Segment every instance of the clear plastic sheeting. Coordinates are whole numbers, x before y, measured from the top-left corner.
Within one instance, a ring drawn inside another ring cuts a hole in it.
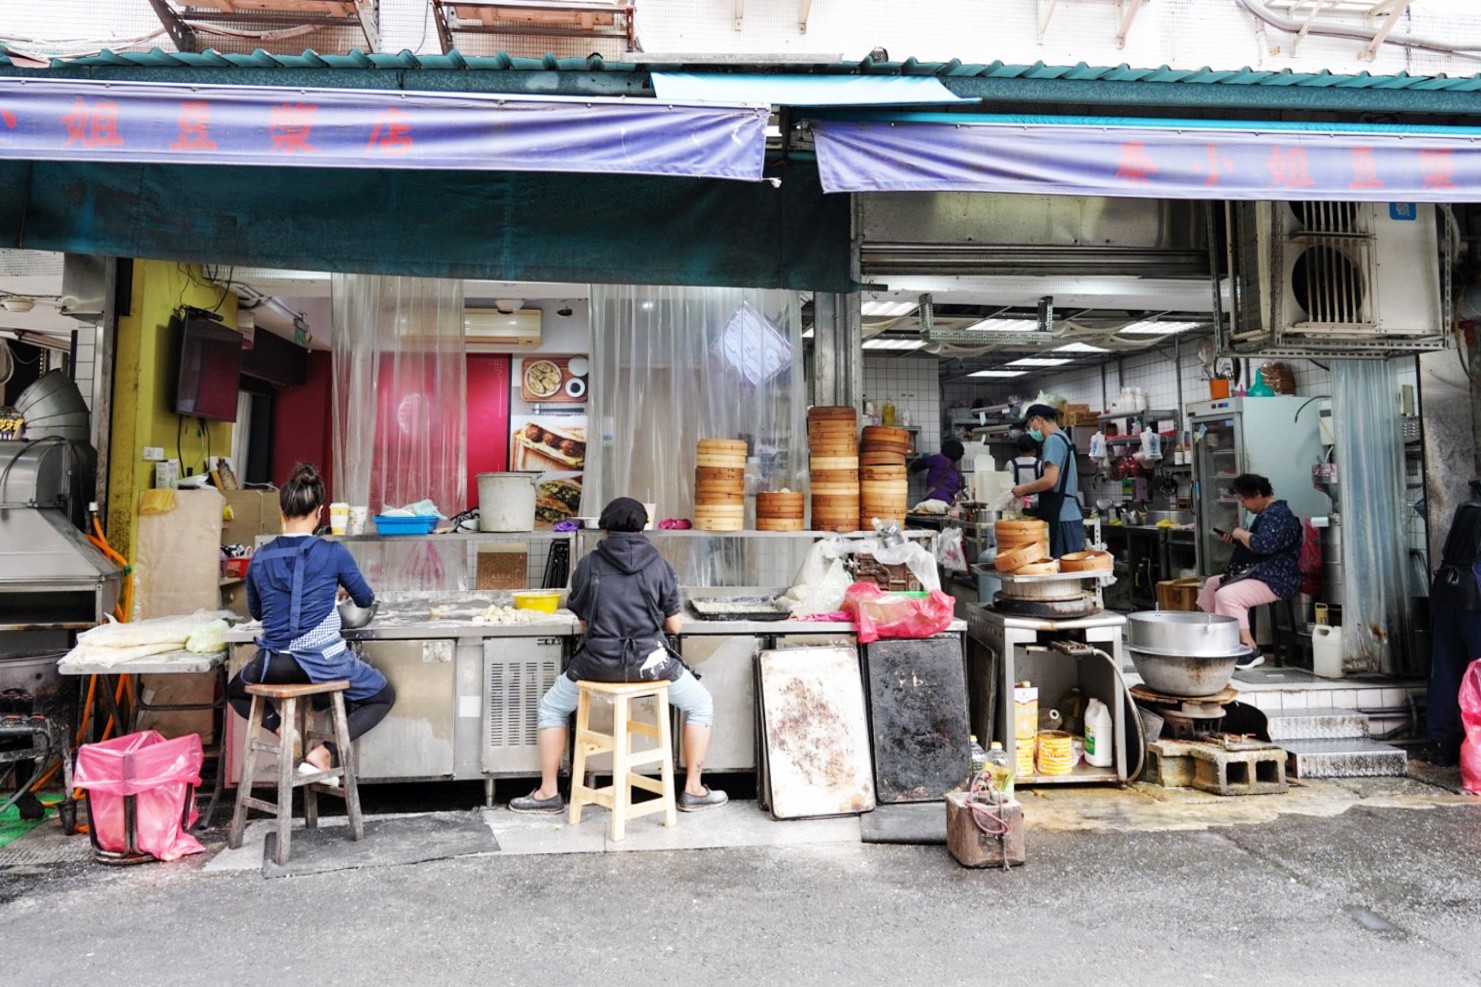
[[[333,372],[334,500],[368,507],[372,515],[430,498],[446,517],[466,507],[466,368],[462,281],[372,275],[334,274],[331,282],[333,317]]]
[[[591,291],[593,380],[590,393],[590,430],[597,439],[588,447],[584,502],[592,515],[616,495],[656,504],[659,518],[692,516],[696,441],[703,438],[745,439],[749,442],[746,491],[803,489],[807,478],[805,386],[803,376],[799,298],[795,292],[754,289],[593,285]]]
[[[1337,459],[1342,476],[1343,564],[1345,591],[1343,614],[1343,658],[1345,672],[1396,674],[1404,668],[1412,616],[1408,569],[1408,527],[1402,487],[1404,472],[1401,422],[1389,367],[1381,361],[1334,360],[1331,369],[1333,412],[1337,424]]]

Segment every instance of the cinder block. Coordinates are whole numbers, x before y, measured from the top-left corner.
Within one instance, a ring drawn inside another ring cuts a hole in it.
[[[1148,783],[1167,787],[1192,787],[1195,774],[1191,745],[1175,741],[1157,741],[1147,746],[1147,765],[1142,778]]]
[[[1210,746],[1201,746],[1193,751],[1195,766],[1194,788],[1219,795],[1249,795],[1285,793],[1288,789],[1286,779],[1286,752],[1278,748],[1246,751],[1227,751]]]

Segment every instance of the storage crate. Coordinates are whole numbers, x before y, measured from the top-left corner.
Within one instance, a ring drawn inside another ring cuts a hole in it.
[[[431,534],[440,519],[435,516],[398,516],[378,515],[374,517],[377,533],[383,536]]]

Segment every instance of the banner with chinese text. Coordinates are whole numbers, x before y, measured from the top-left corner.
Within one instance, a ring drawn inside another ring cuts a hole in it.
[[[117,161],[194,164],[598,173],[711,178],[757,181],[762,177],[768,107],[683,104],[632,98],[515,97],[483,94],[185,85],[165,83],[0,79],[0,159]]]
[[[1180,199],[1453,202],[1481,200],[1481,129],[1436,127],[1420,132],[1400,127],[1323,126],[1193,121],[1061,121],[1054,118],[957,118],[939,114],[926,118],[820,120],[813,125],[824,192],[907,191],[970,191]]]

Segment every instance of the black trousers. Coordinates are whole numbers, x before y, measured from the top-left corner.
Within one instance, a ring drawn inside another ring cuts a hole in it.
[[[1481,656],[1481,613],[1441,606],[1434,608],[1432,618],[1433,639],[1427,703],[1427,730],[1432,742],[1458,749],[1464,737],[1464,728],[1459,709],[1458,692],[1465,673],[1471,662]]]
[[[227,697],[231,707],[245,719],[249,716],[252,698],[245,689],[248,684],[305,684],[312,681],[291,655],[260,649],[255,657],[230,680]],[[361,700],[345,699],[348,733],[352,741],[363,735],[379,723],[388,713],[395,701],[394,689],[389,682],[378,693]],[[274,703],[269,702],[262,721],[269,730],[276,732],[282,721]],[[330,706],[330,698],[326,695],[315,695],[312,699],[314,709],[322,711]],[[334,754],[337,762],[338,753],[333,744],[326,744]]]

